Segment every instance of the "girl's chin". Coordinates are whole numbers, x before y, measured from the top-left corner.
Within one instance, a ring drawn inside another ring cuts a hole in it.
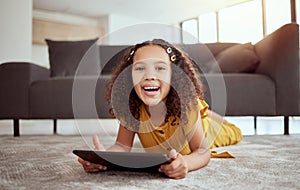
[[[143,101],[145,105],[150,106],[154,106],[159,104],[162,100],[160,99],[151,99],[153,98],[149,99],[148,98]]]

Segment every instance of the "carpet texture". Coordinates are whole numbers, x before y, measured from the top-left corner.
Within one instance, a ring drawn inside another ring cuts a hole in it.
[[[107,189],[128,189],[132,190],[139,189],[228,189],[300,189],[300,135],[295,135],[285,136],[281,135],[275,136],[247,136],[243,138],[242,142],[237,145],[226,147],[224,148],[237,157],[234,159],[211,159],[209,165],[196,171],[190,172],[186,178],[181,180],[175,180],[167,178],[158,173],[128,172],[108,171],[95,174],[89,174],[84,172],[76,157],[72,153],[72,149],[88,148],[84,140],[81,136],[62,136],[58,135],[40,136],[24,136],[19,137],[5,136],[0,136],[0,189]]]

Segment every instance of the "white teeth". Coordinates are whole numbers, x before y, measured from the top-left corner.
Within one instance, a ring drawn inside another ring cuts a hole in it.
[[[160,88],[158,87],[144,87],[144,90],[158,90]]]

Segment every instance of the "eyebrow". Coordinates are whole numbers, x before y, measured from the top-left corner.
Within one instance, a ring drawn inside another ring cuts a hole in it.
[[[148,62],[139,61],[134,63],[133,64],[133,65],[144,64],[150,63]],[[152,63],[157,64],[163,64],[168,65],[167,62],[161,61],[156,61]]]

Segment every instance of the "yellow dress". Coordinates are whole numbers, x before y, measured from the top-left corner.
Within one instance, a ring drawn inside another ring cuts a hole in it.
[[[169,121],[159,126],[156,126],[152,123],[144,105],[141,106],[140,113],[140,119],[141,123],[139,129],[138,136],[141,143],[146,152],[161,153],[168,153],[169,150],[173,148],[182,155],[186,155],[191,153],[188,142],[189,133],[193,130],[198,117],[199,110],[201,117],[203,130],[205,134],[206,140],[210,148],[235,144],[242,140],[242,136],[241,131],[233,124],[227,121],[221,122],[217,120],[213,119],[213,117],[209,117],[208,104],[203,100],[198,100],[197,109],[189,112],[187,116],[188,118],[188,123],[184,127],[172,126],[171,123],[173,118],[169,118]]]

